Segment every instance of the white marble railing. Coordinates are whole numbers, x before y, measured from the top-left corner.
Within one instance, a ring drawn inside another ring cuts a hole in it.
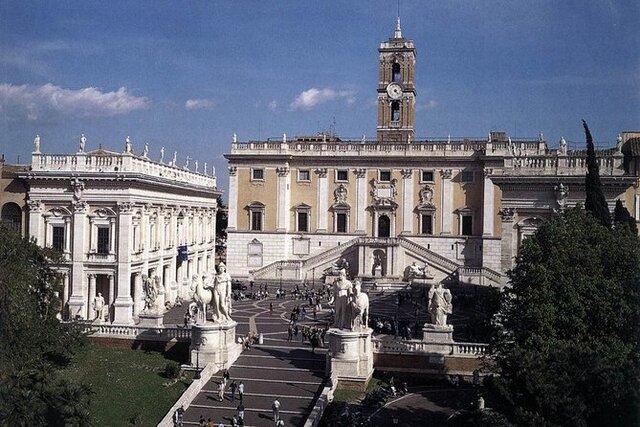
[[[86,257],[87,262],[98,263],[112,263],[116,261],[116,254],[110,254],[92,253],[88,253],[87,252]]]
[[[91,336],[127,339],[143,338],[148,339],[152,338],[159,341],[169,341],[174,339],[178,341],[191,341],[191,328],[181,328],[172,326],[154,327],[145,327],[134,325],[125,325],[97,324],[89,322],[82,323],[84,332],[88,332]]]
[[[420,245],[405,238],[401,237],[397,239],[404,248],[413,251],[432,263],[440,266],[452,271],[454,271],[460,267],[460,264],[453,261],[448,258],[427,249]]]
[[[501,283],[502,278],[502,274],[496,271],[486,267],[475,267],[461,266],[463,267],[458,267],[457,272],[460,277],[466,277],[468,276],[479,277],[483,276],[499,284]]]
[[[418,340],[402,340],[390,338],[372,338],[372,344],[374,353],[387,354],[428,354],[433,352],[433,347],[449,347],[448,354],[463,357],[477,357],[485,354],[488,344],[478,343],[465,343],[461,342],[447,343],[435,343]]]
[[[194,185],[216,188],[216,177],[167,164],[159,163],[146,158],[128,154],[104,154],[79,153],[73,154],[50,154],[32,153],[32,171],[54,171],[87,172],[138,173]]]

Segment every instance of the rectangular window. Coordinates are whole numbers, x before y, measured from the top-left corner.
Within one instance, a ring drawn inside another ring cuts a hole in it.
[[[347,182],[348,180],[348,170],[337,170],[336,173],[336,181]]]
[[[300,211],[298,212],[297,213],[297,223],[298,227],[297,231],[300,232],[308,232],[308,221],[309,216],[308,212],[304,211]]]
[[[433,233],[433,216],[430,214],[421,214],[421,222],[420,226],[421,234],[425,234],[432,235]]]
[[[251,211],[251,230],[254,231],[262,231],[262,212],[260,211]]]
[[[434,180],[434,172],[432,171],[422,170],[421,173],[421,182],[433,182]]]
[[[59,251],[64,251],[65,230],[64,226],[52,226],[52,247]]]
[[[110,240],[109,242],[110,235],[110,231],[108,227],[98,227],[97,240],[97,252],[100,254],[108,254],[110,247]]]
[[[383,170],[379,171],[379,181],[382,182],[390,182],[391,180],[391,171],[389,170]]]
[[[462,215],[461,218],[462,223],[461,228],[461,234],[465,236],[471,236],[473,233],[473,219],[471,215]]]
[[[347,231],[347,214],[345,213],[337,213],[336,216],[336,232],[341,233],[346,233]]]
[[[304,181],[308,182],[312,180],[311,179],[310,170],[306,169],[308,170],[299,170],[298,173],[298,181]]]
[[[251,178],[252,180],[256,180],[263,181],[264,179],[264,169],[252,169],[252,173]]]
[[[473,182],[474,178],[474,172],[472,171],[462,171],[460,175],[461,176],[460,181],[463,183]]]

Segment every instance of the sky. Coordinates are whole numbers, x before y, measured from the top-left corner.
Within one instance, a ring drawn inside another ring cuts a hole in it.
[[[393,35],[398,6],[394,0],[157,1],[53,1],[0,0],[0,151],[9,163],[28,161],[36,133],[41,137],[41,150],[46,153],[75,153],[81,133],[87,136],[87,150],[101,147],[121,152],[128,134],[137,153],[149,142],[151,158],[158,158],[162,145],[168,154],[178,150],[179,163],[187,157],[215,165],[220,187],[227,188],[226,161],[222,155],[230,151],[234,132],[240,141],[308,135],[331,130],[343,139],[375,138],[379,43]],[[414,40],[417,50],[417,86],[416,133],[418,137],[485,137],[490,130],[506,131],[510,136],[536,138],[541,131],[551,147],[563,136],[572,148],[583,148],[584,136],[580,120],[586,119],[599,146],[614,145],[618,132],[640,129],[640,3],[636,0],[438,0],[401,0],[399,9],[404,37]]]

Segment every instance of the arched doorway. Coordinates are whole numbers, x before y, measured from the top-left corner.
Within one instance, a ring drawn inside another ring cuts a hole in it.
[[[2,208],[1,214],[1,219],[4,224],[8,227],[20,233],[21,233],[22,229],[22,212],[19,206],[15,203],[6,203]]]
[[[378,219],[378,237],[390,237],[391,228],[390,219],[387,215],[380,215]]]

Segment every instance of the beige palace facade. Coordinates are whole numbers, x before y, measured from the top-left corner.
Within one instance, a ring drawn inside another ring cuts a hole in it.
[[[323,270],[339,259],[347,259],[351,276],[380,281],[402,281],[410,264],[427,265],[437,279],[488,285],[504,285],[504,272],[511,267],[522,240],[546,220],[567,207],[584,201],[585,151],[568,150],[563,139],[557,149],[549,147],[542,134],[531,139],[513,139],[503,132],[491,132],[486,137],[474,139],[416,139],[414,130],[416,91],[414,83],[416,52],[413,41],[402,37],[399,20],[393,37],[381,43],[379,50],[378,119],[376,140],[345,141],[334,135],[319,135],[261,141],[238,141],[235,136],[228,155],[230,179],[227,263],[232,276],[272,279],[318,280]],[[638,200],[634,187],[637,181],[632,145],[637,143],[638,133],[622,133],[612,148],[598,151],[603,186],[611,208],[619,198],[636,218],[640,217]]]

